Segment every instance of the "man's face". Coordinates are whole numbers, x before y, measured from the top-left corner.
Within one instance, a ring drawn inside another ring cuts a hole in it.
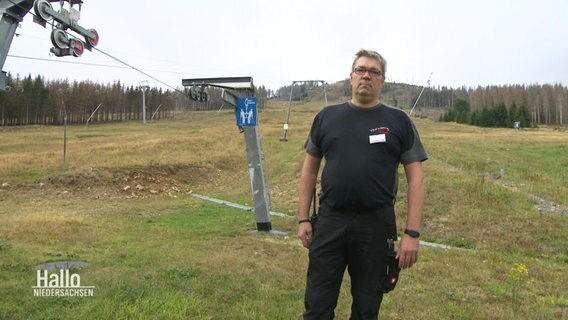
[[[363,105],[371,104],[378,102],[384,81],[384,73],[378,60],[366,57],[361,57],[356,61],[350,77],[352,88],[352,94],[354,102]]]

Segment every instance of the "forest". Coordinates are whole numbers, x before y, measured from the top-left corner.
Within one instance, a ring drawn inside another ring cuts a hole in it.
[[[108,84],[101,84],[88,81],[72,82],[65,80],[46,81],[41,75],[34,78],[30,75],[23,78],[14,78],[8,73],[7,86],[9,90],[0,93],[0,126],[35,125],[63,125],[65,120],[70,124],[84,124],[88,123],[142,120],[144,114],[142,107],[144,97],[146,109],[145,115],[147,120],[166,118],[172,117],[175,110],[188,110],[192,111],[215,110],[222,108],[224,104],[221,100],[221,89],[208,88],[210,97],[209,101],[200,102],[189,99],[186,89],[170,90],[164,90],[157,88],[138,86],[125,86],[119,81]],[[255,89],[258,98],[266,97],[266,90],[262,86]],[[265,99],[259,99],[258,106],[262,107]]]
[[[565,126],[568,122],[568,88],[558,84],[552,85],[546,84],[488,86],[472,88],[465,87],[453,88],[444,86],[430,87],[425,87],[422,93],[422,87],[403,83],[385,82],[382,90],[381,99],[385,103],[404,109],[408,109],[414,106],[418,109],[423,108],[439,108],[445,112],[447,116],[437,120],[461,122],[477,125],[483,119],[506,114],[516,119],[522,119],[523,125],[535,127],[539,125]],[[338,100],[347,100],[351,95],[351,86],[348,78],[326,86],[327,96],[331,101]],[[293,90],[292,101],[309,101],[312,94],[321,99],[323,90],[318,85],[307,82],[300,85]],[[291,86],[283,86],[274,94],[282,100],[289,98]],[[491,124],[500,123],[511,120],[507,118],[486,121]],[[499,111],[493,112],[494,108]]]
[[[467,121],[458,121],[454,118],[454,121],[473,124],[483,118],[502,116],[485,126],[502,126],[493,124],[505,120],[505,114],[510,116],[509,122],[522,121],[527,126],[535,127],[540,125],[563,126],[568,123],[568,88],[558,84],[552,85],[548,84],[542,85],[535,84],[531,85],[518,85],[492,86],[472,88],[461,88],[457,89],[439,88],[435,90],[427,88],[420,100],[418,105],[436,107],[452,108],[456,113],[464,115],[466,109],[472,117]]]
[[[62,125],[65,117],[70,124],[141,120],[143,116],[142,107],[144,98],[146,107],[145,114],[147,120],[172,117],[175,110],[201,111],[206,110],[217,110],[228,106],[221,99],[221,89],[209,88],[209,101],[200,102],[189,99],[187,89],[165,90],[158,88],[145,88],[138,86],[127,86],[118,81],[106,84],[83,81],[54,80],[46,81],[42,76],[13,77],[8,73],[7,85],[9,90],[0,93],[0,126],[30,125],[34,124],[51,125]],[[386,82],[383,87],[381,99],[387,103],[399,108],[439,108],[444,111],[445,117],[434,120],[453,121],[474,124],[482,119],[507,114],[508,119],[496,119],[488,123],[504,123],[508,126],[517,118],[522,117],[523,126],[535,127],[541,125],[565,126],[568,121],[568,88],[558,84],[502,85],[471,88],[465,87],[454,88],[442,86],[423,88],[419,86],[400,83]],[[298,101],[323,100],[322,84],[307,82],[294,86],[293,97],[290,97],[291,86],[284,86],[275,91],[267,89],[263,86],[255,87],[255,95],[258,100],[258,107],[262,108],[268,99],[273,99]],[[330,102],[348,100],[351,94],[349,79],[325,85],[326,96]],[[511,117],[512,113],[520,116]]]

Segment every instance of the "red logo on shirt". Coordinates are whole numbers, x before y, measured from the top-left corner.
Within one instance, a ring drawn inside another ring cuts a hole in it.
[[[370,132],[373,134],[383,134],[387,135],[390,134],[390,129],[387,127],[380,127],[378,128],[370,129]]]

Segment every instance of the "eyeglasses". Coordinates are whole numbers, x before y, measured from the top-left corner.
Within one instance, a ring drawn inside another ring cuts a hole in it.
[[[353,72],[358,75],[361,76],[365,75],[368,72],[371,77],[379,77],[383,74],[382,73],[380,70],[374,69],[369,69],[362,67],[358,67],[354,69],[353,68]]]

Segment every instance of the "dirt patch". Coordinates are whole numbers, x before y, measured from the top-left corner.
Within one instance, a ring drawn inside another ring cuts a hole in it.
[[[40,181],[29,181],[16,185],[3,184],[0,188],[4,194],[8,194],[32,197],[44,197],[52,195],[59,197],[71,197],[76,198],[87,197],[91,198],[110,197],[127,197],[125,198],[166,194],[170,195],[181,192],[190,192],[194,188],[198,188],[202,185],[210,183],[218,178],[221,170],[213,166],[188,164],[179,165],[158,165],[140,166],[125,168],[86,168],[52,176]]]

